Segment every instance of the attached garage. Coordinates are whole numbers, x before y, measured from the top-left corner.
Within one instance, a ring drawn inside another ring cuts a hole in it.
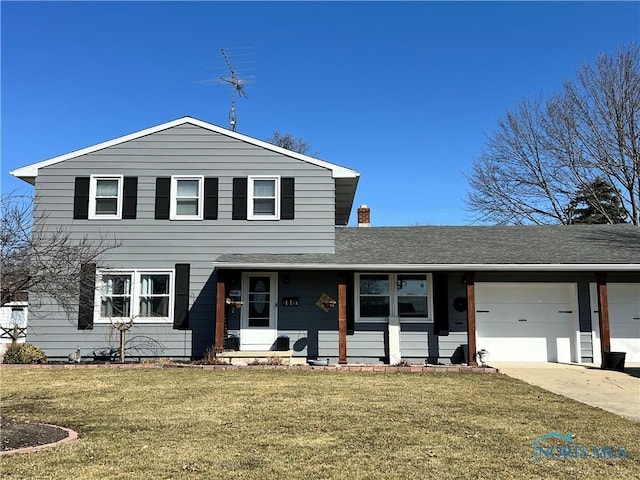
[[[626,352],[625,362],[640,362],[640,283],[608,283],[607,288],[610,331],[610,341],[611,351],[618,352]],[[594,362],[600,362],[599,341],[599,329],[598,306],[596,284],[591,284],[591,300],[592,322],[595,340],[594,345],[599,355],[595,355]]]
[[[487,349],[491,361],[567,362],[578,361],[578,316],[577,287],[575,283],[527,283],[479,282],[475,284],[476,312],[477,350]]]

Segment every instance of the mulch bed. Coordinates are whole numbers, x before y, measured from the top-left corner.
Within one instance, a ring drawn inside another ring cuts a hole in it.
[[[3,452],[28,447],[33,447],[53,443],[64,439],[68,437],[68,432],[58,427],[36,423],[19,422],[3,418],[0,421],[0,451]]]

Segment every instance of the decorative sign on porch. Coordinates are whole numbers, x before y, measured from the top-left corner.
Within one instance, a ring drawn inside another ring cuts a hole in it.
[[[317,306],[325,312],[327,312],[333,308],[336,304],[337,303],[335,299],[334,299],[326,293],[323,293],[316,302],[316,306]]]

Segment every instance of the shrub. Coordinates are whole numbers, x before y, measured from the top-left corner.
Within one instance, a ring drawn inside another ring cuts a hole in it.
[[[282,358],[276,355],[272,355],[274,356],[267,357],[265,360],[261,360],[257,358],[248,364],[250,365],[283,365],[284,363]]]
[[[46,363],[47,357],[43,350],[33,344],[26,343],[22,344],[13,344],[9,346],[4,355],[3,362],[9,364],[21,364],[42,363]]]
[[[394,365],[394,366],[399,367],[411,367],[411,362],[410,364],[407,360],[401,359],[399,362]]]
[[[223,358],[218,357],[215,351],[212,347],[208,347],[205,352],[203,358],[194,362],[194,364],[217,365],[226,365],[229,363]]]

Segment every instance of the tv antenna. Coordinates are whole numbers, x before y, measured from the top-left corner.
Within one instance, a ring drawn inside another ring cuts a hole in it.
[[[229,77],[220,77],[220,80],[224,81],[232,86],[231,107],[229,114],[229,126],[235,133],[237,125],[237,118],[235,106],[235,102],[236,94],[240,97],[248,98],[244,86],[244,80],[238,77],[227,56],[223,48],[221,51],[222,55],[226,63],[230,73]]]

